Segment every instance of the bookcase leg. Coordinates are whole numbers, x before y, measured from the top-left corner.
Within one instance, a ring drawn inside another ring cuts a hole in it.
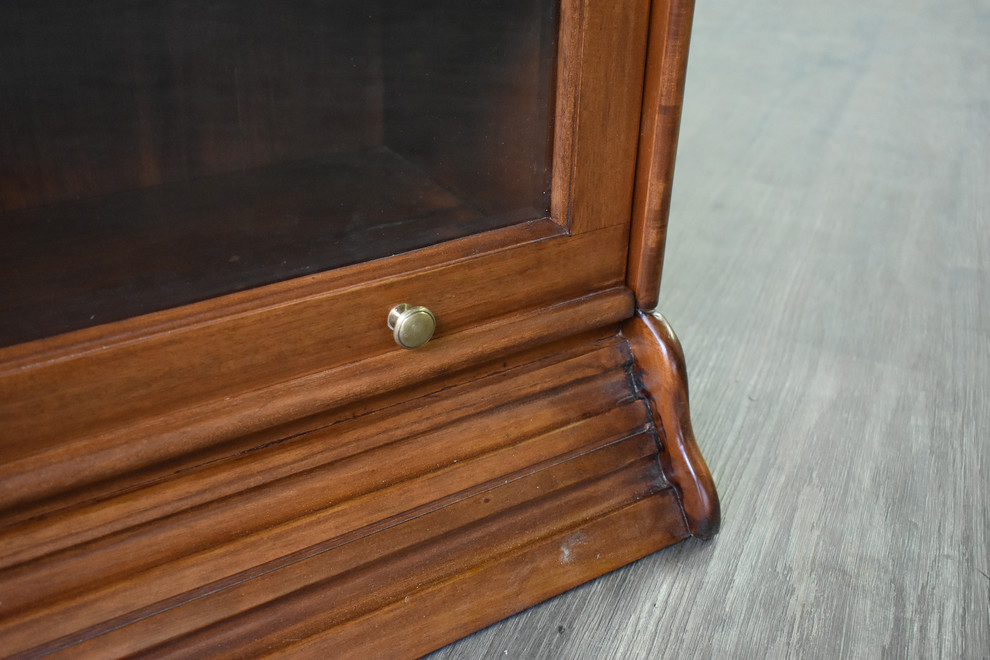
[[[710,472],[700,452],[691,427],[687,377],[683,353],[679,340],[665,318],[657,312],[639,312],[624,324],[622,331],[633,351],[636,379],[651,407],[655,424],[662,432],[664,440],[660,455],[661,463],[669,482],[673,485],[681,500],[688,526],[693,535],[705,539],[714,535],[720,527],[720,504]]]

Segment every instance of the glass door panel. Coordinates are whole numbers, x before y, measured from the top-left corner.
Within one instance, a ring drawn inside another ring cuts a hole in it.
[[[0,4],[0,341],[3,346],[138,315],[323,270],[361,262],[548,215],[556,1],[550,0],[475,1],[451,0],[173,0],[72,2],[68,0],[14,0]]]

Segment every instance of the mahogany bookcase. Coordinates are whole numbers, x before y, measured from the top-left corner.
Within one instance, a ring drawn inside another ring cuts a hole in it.
[[[691,432],[684,356],[657,303],[693,3],[689,0],[564,0],[557,2],[238,2],[76,3],[48,0],[0,9],[0,291],[0,650],[13,656],[255,656],[276,653],[323,657],[415,657],[690,535],[710,537],[720,525],[717,494]]]

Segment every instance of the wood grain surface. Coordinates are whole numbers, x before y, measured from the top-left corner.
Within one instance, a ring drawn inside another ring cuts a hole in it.
[[[649,22],[649,2],[642,0],[625,0],[609,3],[586,0],[564,0],[562,4],[558,56],[556,117],[554,131],[555,144],[551,190],[551,214],[575,234],[627,223],[631,214]]]
[[[981,658],[990,655],[990,193],[990,9],[986,2],[939,3],[934,0],[814,3],[727,0],[697,3],[659,309],[678,332],[686,353],[694,428],[722,499],[723,529],[712,542],[687,541],[447,647],[433,658],[607,658],[808,657]]]
[[[682,106],[694,0],[667,0],[653,3],[651,10],[649,40],[636,175],[635,197],[633,203],[627,283],[634,292],[639,310],[653,310],[658,302],[666,230],[669,213],[678,133]]]
[[[9,434],[1,446],[9,457],[3,465],[0,503],[14,512],[30,503],[130,471],[136,470],[248,434],[325,410],[404,387],[468,366],[482,355],[489,359],[565,336],[567,331],[595,329],[627,318],[633,303],[627,289],[616,287],[595,295],[514,316],[462,333],[455,339],[443,342],[442,337],[431,343],[431,352],[422,351],[404,360],[396,360],[394,351],[264,388],[252,390],[140,420],[129,427],[106,428],[88,435],[67,436],[60,442],[53,436],[36,439],[29,451],[23,447],[31,441],[18,442],[12,431],[27,426],[31,418],[15,409],[5,420]],[[61,408],[72,410],[71,397]]]
[[[307,429],[245,448],[230,446],[221,454],[189,456],[192,462],[157,479],[143,473],[95,488],[91,497],[29,519],[9,521],[0,530],[0,621],[0,653],[17,657],[205,657],[252,657],[293,650],[295,657],[415,657],[521,609],[685,538],[690,532],[678,498],[684,484],[666,481],[658,449],[668,444],[634,375],[634,356],[625,338],[585,336],[583,342],[570,338],[544,348],[538,359],[520,364],[510,357],[471,377],[433,379],[435,390],[355,417],[353,409],[311,418]]]

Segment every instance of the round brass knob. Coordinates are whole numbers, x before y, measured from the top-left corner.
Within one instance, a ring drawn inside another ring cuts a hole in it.
[[[436,327],[436,319],[432,312],[425,307],[402,303],[391,309],[388,318],[388,327],[392,329],[395,342],[402,348],[411,349],[420,347],[429,341],[433,335]]]

